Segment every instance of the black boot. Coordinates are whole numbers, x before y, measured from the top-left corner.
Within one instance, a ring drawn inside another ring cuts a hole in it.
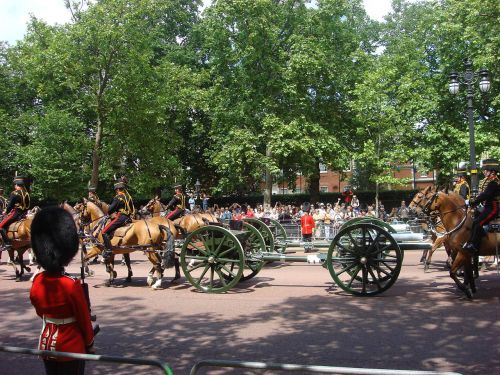
[[[468,242],[463,245],[463,249],[466,250],[464,251],[471,255],[474,255],[478,253],[478,249],[474,245],[472,242]]]
[[[0,233],[1,236],[3,240],[3,246],[4,250],[11,248],[11,244],[9,240],[7,235],[7,231],[5,228],[1,228]]]
[[[109,235],[108,234],[104,234],[102,235],[105,247],[105,248],[102,254],[102,257],[106,260],[110,258],[112,254],[112,250],[111,239]]]

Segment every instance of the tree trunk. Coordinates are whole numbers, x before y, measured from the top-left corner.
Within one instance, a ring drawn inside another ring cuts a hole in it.
[[[312,204],[318,203],[319,201],[319,191],[320,175],[319,160],[317,160],[315,164],[315,168],[314,172],[310,175],[309,176],[308,186],[310,195],[310,200]]]
[[[271,174],[269,168],[266,168],[265,175],[265,187],[263,195],[264,201],[264,206],[269,205],[267,206],[271,206],[272,185],[273,183]],[[270,158],[271,156],[271,151],[267,146],[266,148],[266,157]]]
[[[100,153],[101,146],[102,140],[102,134],[103,132],[101,118],[99,109],[98,108],[97,129],[96,136],[95,140],[94,147],[92,154],[92,169],[91,182],[91,186],[97,187],[99,180]]]

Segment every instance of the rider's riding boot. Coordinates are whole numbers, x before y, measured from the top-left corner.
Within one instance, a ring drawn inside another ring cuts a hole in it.
[[[478,253],[478,251],[477,249],[472,242],[468,242],[464,244],[463,247],[464,250],[471,255],[474,255]]]
[[[108,234],[104,234],[102,235],[105,247],[104,252],[103,250],[102,256],[104,259],[108,259],[112,254],[112,250],[111,239],[109,235]]]
[[[11,247],[11,244],[9,240],[7,235],[7,231],[5,228],[1,228],[0,231],[0,235],[2,236],[3,242],[3,246],[4,250],[6,250]]]

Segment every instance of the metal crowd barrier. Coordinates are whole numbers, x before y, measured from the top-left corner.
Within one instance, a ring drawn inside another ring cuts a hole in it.
[[[58,358],[65,358],[78,359],[88,361],[93,361],[114,363],[138,365],[143,366],[152,366],[161,369],[163,374],[170,375],[174,375],[169,365],[165,363],[161,363],[160,361],[140,358],[117,357],[113,356],[99,355],[75,353],[63,352],[40,350],[7,346],[0,346],[0,351],[18,354],[24,354],[36,356],[46,356]]]
[[[214,367],[238,368],[260,370],[277,370],[289,372],[329,373],[330,374],[347,374],[370,375],[462,375],[454,372],[440,372],[430,371],[408,370],[376,369],[360,368],[342,367],[306,365],[256,362],[236,361],[214,360],[204,360],[195,364],[191,370],[190,375],[196,375],[201,368]]]

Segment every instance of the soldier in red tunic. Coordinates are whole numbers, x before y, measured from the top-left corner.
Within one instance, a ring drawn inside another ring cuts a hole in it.
[[[71,215],[60,207],[48,207],[36,214],[31,226],[32,246],[38,262],[45,270],[34,278],[30,294],[31,302],[43,322],[38,348],[42,350],[79,353],[94,353],[93,344],[94,336],[89,307],[80,280],[72,278],[65,274],[64,268],[72,259],[78,251],[79,240],[76,227]],[[44,357],[44,363],[47,374],[68,374],[80,375],[84,374],[85,361],[61,358]]]

